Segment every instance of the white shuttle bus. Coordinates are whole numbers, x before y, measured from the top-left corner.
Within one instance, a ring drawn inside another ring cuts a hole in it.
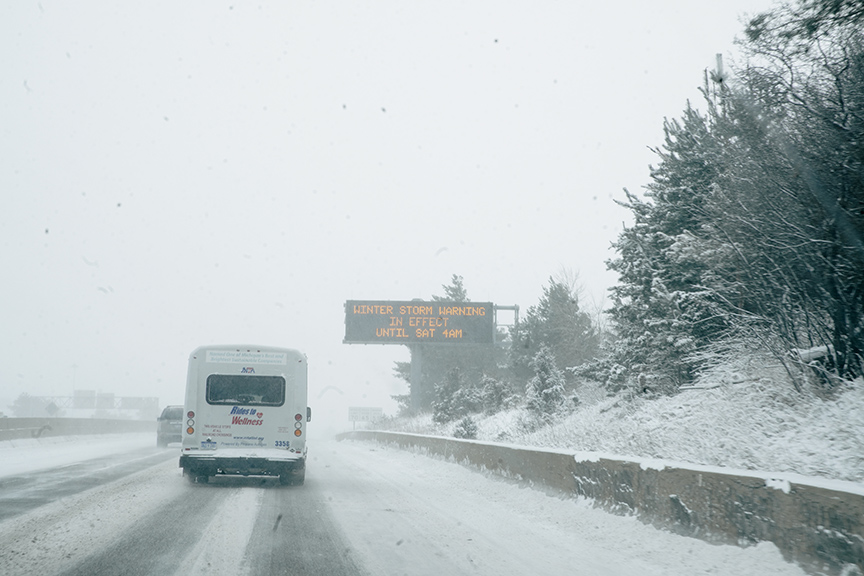
[[[282,484],[298,485],[303,483],[305,477],[307,422],[311,420],[311,411],[307,406],[307,363],[305,355],[296,350],[270,347],[221,345],[201,347],[192,352],[189,360],[180,463],[184,475],[194,482],[207,482],[209,477],[223,474],[278,476]]]

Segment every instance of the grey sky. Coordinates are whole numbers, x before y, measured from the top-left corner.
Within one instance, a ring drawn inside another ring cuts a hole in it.
[[[409,358],[404,347],[342,345],[344,300],[428,298],[460,273],[472,300],[525,307],[535,304],[548,278],[564,269],[579,271],[587,301],[600,302],[615,277],[604,270],[609,247],[629,215],[611,200],[646,184],[652,147],[661,143],[663,117],[678,117],[721,51],[730,60],[741,14],[769,8],[768,0],[617,2],[373,2],[17,2],[0,5],[0,195],[0,264],[5,271],[0,306],[0,411],[20,393],[70,395],[76,389],[160,397],[162,404],[182,402],[187,355],[200,344],[253,343],[297,347],[309,355],[311,400],[323,414],[344,420],[348,404],[392,407],[388,395],[408,391],[392,374],[393,361]]]

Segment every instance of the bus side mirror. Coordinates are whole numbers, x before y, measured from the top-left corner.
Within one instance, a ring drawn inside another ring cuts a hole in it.
[[[309,422],[311,421],[312,416],[312,412],[311,407],[308,407],[307,405],[307,412],[306,421]]]

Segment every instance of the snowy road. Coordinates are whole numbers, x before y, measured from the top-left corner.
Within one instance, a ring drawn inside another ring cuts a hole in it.
[[[718,546],[656,530],[630,518],[613,516],[592,508],[588,503],[562,499],[433,458],[364,443],[327,441],[311,443],[306,485],[285,488],[268,479],[218,478],[205,485],[188,484],[177,469],[177,448],[157,451],[148,438],[140,449],[121,451],[122,445],[112,445],[118,457],[91,462],[94,453],[82,449],[78,465],[67,461],[55,467],[43,454],[46,447],[29,447],[27,459],[16,449],[0,449],[0,564],[5,575],[231,574],[253,576],[274,574],[457,575],[541,575],[804,575],[798,567],[785,563],[774,546],[766,544],[746,549]],[[60,451],[69,460],[75,451]]]
[[[176,455],[156,448],[148,448],[129,452],[99,456],[82,462],[66,464],[45,469],[38,469],[12,476],[0,477],[0,521],[27,512],[64,497],[74,495],[98,485],[109,483],[140,470],[144,467],[153,465],[166,460],[176,461]]]

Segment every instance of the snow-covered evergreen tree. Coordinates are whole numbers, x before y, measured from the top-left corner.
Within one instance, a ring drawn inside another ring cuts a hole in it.
[[[483,377],[480,383],[480,392],[482,403],[483,411],[488,414],[493,414],[499,412],[507,403],[513,395],[512,387],[505,381],[494,378],[487,375]]]
[[[465,379],[459,368],[452,368],[441,382],[435,386],[435,399],[432,404],[434,421],[443,424],[462,417],[471,413],[481,412],[483,404],[482,392]]]
[[[453,274],[451,280],[451,284],[441,286],[444,290],[444,296],[433,295],[432,297],[433,301],[464,302],[468,302],[470,301],[467,295],[467,291],[464,285],[464,281],[462,275]]]
[[[542,345],[531,363],[535,375],[528,383],[526,390],[526,407],[537,416],[544,418],[549,418],[562,412],[567,405],[567,397],[565,389],[565,380],[563,372],[557,368],[555,359],[549,348]]]
[[[543,294],[537,305],[528,308],[525,318],[511,328],[510,366],[515,378],[523,381],[532,375],[531,363],[538,352],[544,346],[548,348],[560,364],[564,367],[576,366],[594,358],[598,351],[600,335],[591,318],[580,306],[579,295],[580,290],[574,278],[557,280],[550,277],[548,286],[543,287]]]
[[[432,404],[433,416],[433,421],[442,424],[450,422],[459,417],[458,409],[454,400],[455,394],[463,386],[463,382],[460,371],[456,368],[449,371],[443,380],[436,385],[434,390],[435,394],[435,398]]]
[[[646,188],[646,201],[625,190],[627,202],[621,204],[633,212],[634,224],[622,232],[614,246],[619,256],[606,264],[619,274],[619,283],[611,289],[612,303],[610,313],[617,338],[611,348],[611,365],[623,367],[623,380],[610,380],[613,387],[620,387],[640,374],[646,374],[665,388],[674,389],[692,379],[695,367],[690,357],[696,349],[715,338],[725,328],[723,316],[716,314],[710,292],[703,290],[702,275],[710,265],[686,250],[701,230],[707,218],[704,206],[723,168],[720,144],[712,133],[709,119],[688,105],[682,121],[672,120],[664,123],[665,141],[663,147],[655,150],[662,161],[651,173],[652,181]]]
[[[474,420],[470,415],[465,415],[457,424],[453,434],[455,438],[474,439],[477,438],[478,428]]]

